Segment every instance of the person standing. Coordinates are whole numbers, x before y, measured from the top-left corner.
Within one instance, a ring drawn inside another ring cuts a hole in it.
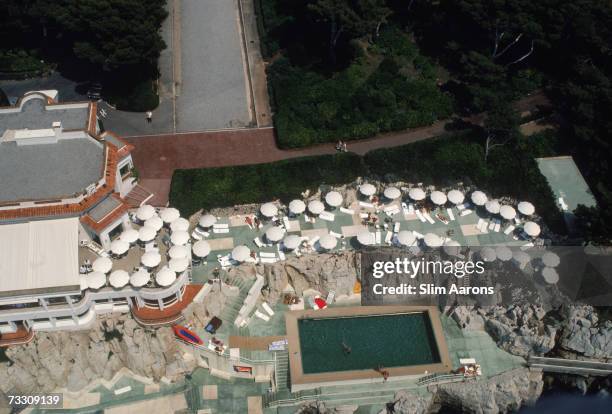
[[[146,114],[146,119],[148,123],[151,123],[152,121],[152,111],[147,111]]]

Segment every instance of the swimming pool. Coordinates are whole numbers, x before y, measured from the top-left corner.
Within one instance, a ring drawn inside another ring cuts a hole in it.
[[[452,367],[442,328],[438,308],[431,306],[359,306],[355,307],[335,307],[317,311],[311,310],[285,312],[287,333],[291,390],[295,392],[327,385],[366,383],[376,382],[385,380],[381,372],[383,367],[389,381],[438,372],[447,374]]]
[[[440,359],[428,315],[422,312],[415,313],[371,315],[324,318],[306,318],[298,320],[299,335],[303,372],[307,374],[340,371],[370,369],[439,363]]]

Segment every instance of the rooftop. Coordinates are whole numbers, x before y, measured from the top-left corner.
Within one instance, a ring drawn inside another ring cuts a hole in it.
[[[4,108],[0,109],[0,136],[4,134],[6,130],[14,130],[27,129],[34,130],[51,128],[54,122],[60,121],[64,130],[82,130],[86,129],[89,118],[89,107],[88,103],[69,104],[47,104],[45,95],[37,94],[28,95],[20,102],[20,106],[13,108]]]
[[[14,142],[0,142],[0,175],[2,179],[2,185],[0,189],[0,203],[22,200],[40,200],[62,198],[83,192],[89,185],[98,181],[101,177],[104,159],[104,151],[102,143],[87,135],[79,138],[61,139],[55,143],[36,145],[18,145]]]
[[[32,294],[41,291],[49,292],[49,289],[57,289],[62,292],[75,290],[80,292],[80,282],[78,270],[78,254],[76,246],[78,246],[78,217],[54,220],[34,221],[27,223],[0,225],[0,274],[2,278],[0,285],[0,295]]]

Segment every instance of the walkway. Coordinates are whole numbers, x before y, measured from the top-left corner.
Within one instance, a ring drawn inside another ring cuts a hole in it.
[[[139,308],[134,304],[131,306],[133,318],[139,323],[146,326],[168,325],[182,318],[182,312],[193,300],[202,287],[202,285],[187,285],[183,294],[182,300],[166,307],[164,310],[148,308],[145,307]]]
[[[125,139],[135,146],[132,156],[139,172],[139,183],[157,195],[149,202],[154,205],[167,205],[171,178],[175,169],[206,168],[265,163],[305,156],[332,154],[336,152],[333,143],[323,144],[303,149],[293,150],[282,150],[277,147],[273,128],[260,128],[258,129],[242,129],[212,132],[206,132],[135,137],[129,137]],[[430,138],[444,133],[445,121],[439,121],[430,126],[397,133],[392,133],[357,141],[349,142],[348,147],[349,151],[362,155],[371,150],[375,149],[399,146]]]
[[[580,375],[595,376],[607,376],[612,374],[612,363],[607,363],[596,361],[574,360],[559,358],[538,357],[532,356],[528,358],[528,365],[533,368],[538,368],[544,371],[549,372]]]

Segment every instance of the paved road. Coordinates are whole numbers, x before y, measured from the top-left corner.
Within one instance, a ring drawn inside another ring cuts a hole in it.
[[[181,77],[177,100],[177,131],[197,131],[212,129],[239,127],[248,125],[250,120],[245,67],[243,60],[237,6],[236,0],[182,0],[180,21]]]

